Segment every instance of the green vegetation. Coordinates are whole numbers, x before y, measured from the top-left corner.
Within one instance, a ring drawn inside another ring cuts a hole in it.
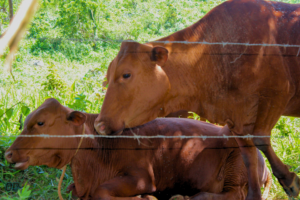
[[[101,83],[105,76],[107,67],[118,51],[120,44],[117,40],[130,39],[142,42],[159,38],[165,36],[190,25],[197,21],[209,11],[224,0],[209,0],[179,1],[173,0],[161,1],[139,0],[118,0],[114,1],[92,0],[65,0],[61,1],[49,0],[41,0],[39,10],[30,26],[25,38],[21,43],[13,67],[14,81],[9,73],[4,68],[4,58],[0,58],[0,135],[5,137],[0,137],[0,193],[1,199],[28,199],[29,195],[31,199],[57,199],[57,186],[61,170],[47,168],[43,166],[31,167],[24,171],[16,170],[4,160],[4,152],[12,143],[15,135],[19,134],[27,115],[48,98],[53,97],[57,99],[63,104],[74,109],[99,114],[105,93]],[[279,157],[295,171],[300,176],[300,140],[299,136],[300,119],[282,117],[273,131],[273,136],[278,137],[285,136],[281,139],[276,138],[272,139],[273,146]],[[9,13],[7,0],[0,0],[0,34],[6,29],[9,23]],[[276,179],[274,178],[275,183],[272,188],[270,199],[287,199],[286,195]],[[67,186],[72,183],[72,175],[68,168],[63,184],[62,191],[65,199],[71,199],[71,195],[66,193]],[[20,188],[18,192],[4,190],[8,182],[20,182]],[[22,0],[14,0],[14,14]],[[299,0],[287,0],[284,2],[299,3]]]

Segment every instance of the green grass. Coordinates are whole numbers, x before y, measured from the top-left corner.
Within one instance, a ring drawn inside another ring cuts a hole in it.
[[[22,113],[22,108],[25,104],[31,111],[37,107],[46,99],[50,97],[54,97],[60,100],[62,104],[66,105],[75,109],[98,114],[105,94],[101,85],[101,81],[105,75],[105,67],[101,68],[101,64],[97,63],[82,64],[74,61],[56,62],[50,58],[32,57],[28,56],[28,62],[19,63],[14,69],[14,75],[17,82],[14,82],[9,74],[2,68],[0,68],[0,75],[2,73],[0,93],[0,108],[5,112],[11,108],[14,109],[8,122],[10,123],[8,127],[3,119],[7,117],[5,113],[1,118],[0,126],[1,134],[6,136],[19,134],[20,116],[22,114],[22,122],[24,122],[25,117]],[[12,182],[19,181],[23,187],[27,182],[33,199],[57,199],[57,186],[61,171],[56,169],[52,169],[45,167],[30,167],[24,171],[17,171],[9,164],[4,159],[4,152],[12,143],[15,138],[0,138],[0,179],[3,181],[0,184],[0,192],[1,196],[12,197],[18,197],[17,192],[6,192],[4,182]],[[300,140],[299,135],[300,123],[300,119],[296,118],[282,117],[273,130],[273,136],[285,136],[281,139],[277,138],[272,139],[272,144],[278,156],[282,159],[284,163],[290,166],[290,170],[296,172],[300,177]],[[287,197],[276,179],[273,176],[274,182],[269,199],[287,199]],[[65,193],[67,187],[72,181],[72,176],[69,168],[64,179],[62,190],[65,199],[69,199],[71,196]],[[47,79],[49,73],[49,69],[52,69],[52,75],[56,73],[53,84],[63,85],[58,89],[45,89],[45,85],[49,84],[49,78]],[[45,64],[43,68],[31,65],[31,59],[36,59],[43,60]],[[109,56],[108,60],[113,58]]]
[[[86,41],[55,40],[51,39],[41,40],[31,39],[45,37],[53,38],[57,37],[68,38],[73,36],[68,34],[68,28],[72,28],[72,24],[58,24],[62,12],[68,19],[67,11],[54,4],[46,4],[53,1],[42,1],[41,9],[36,15],[25,40],[22,41],[13,66],[14,81],[9,73],[4,68],[4,58],[0,58],[0,136],[14,136],[20,133],[20,128],[29,112],[35,109],[49,97],[53,97],[59,100],[62,104],[77,110],[93,113],[99,113],[105,94],[105,90],[101,84],[106,72],[107,67],[118,51],[120,43],[100,40],[96,42]],[[172,33],[194,23],[212,8],[223,1],[155,1],[115,1],[111,3],[98,0],[99,8],[98,35],[99,39],[132,39],[140,41],[153,40]],[[57,185],[62,170],[53,169],[42,166],[38,167],[30,167],[24,171],[16,170],[4,160],[4,152],[12,144],[14,137],[8,138],[0,137],[0,198],[17,199],[27,199],[28,194],[31,199],[57,199]],[[286,164],[290,166],[290,170],[296,172],[300,177],[300,119],[286,117],[282,117],[273,130],[273,137],[285,136],[281,138],[272,138],[272,144],[276,153]],[[288,199],[277,180],[273,176],[274,182],[269,199]],[[66,193],[66,188],[72,181],[72,176],[69,167],[63,182],[62,190],[64,199],[70,199],[70,195]],[[74,37],[78,38],[82,33],[84,39],[89,39],[92,32],[88,26],[80,27]],[[19,182],[22,188],[17,192],[13,191],[5,192],[5,185],[9,182]],[[45,62],[43,67],[33,65],[35,59]],[[5,13],[1,13],[0,20],[5,21]],[[296,3],[300,0],[286,0],[285,2]],[[9,23],[3,23],[2,30]],[[1,5],[4,0],[0,0]],[[17,6],[19,1],[15,1]],[[91,23],[87,20],[86,24]]]
[[[275,137],[271,140],[272,142],[272,146],[280,159],[289,167],[291,171],[295,172],[300,177],[300,136],[299,132],[300,128],[300,118],[282,117],[278,122],[274,129],[272,131],[272,136]],[[273,183],[270,196],[269,200],[270,199],[288,199],[288,198],[280,185],[277,180],[273,174]],[[270,166],[267,160],[266,162],[270,170]],[[294,199],[300,199],[299,197]]]

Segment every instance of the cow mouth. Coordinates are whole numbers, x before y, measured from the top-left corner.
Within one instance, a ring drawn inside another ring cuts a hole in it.
[[[19,162],[15,163],[15,164],[14,168],[20,170],[24,170],[28,168],[29,164],[29,160],[25,160],[27,161]]]
[[[116,131],[112,131],[111,134],[112,135],[121,135],[123,131],[125,128],[125,124],[122,125],[124,126],[120,129]]]
[[[118,129],[119,130],[114,131],[109,128],[107,129],[106,125],[102,122],[101,122],[99,123],[95,126],[96,133],[100,134],[101,135],[118,135],[122,134],[122,133],[125,128],[125,124],[124,122],[122,128]],[[103,128],[100,127],[102,126]]]

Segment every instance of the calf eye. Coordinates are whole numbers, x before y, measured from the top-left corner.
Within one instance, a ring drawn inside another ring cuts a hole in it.
[[[132,75],[130,74],[123,74],[123,78],[126,79],[130,77]]]
[[[44,124],[44,122],[37,122],[38,127],[39,126],[43,126]]]

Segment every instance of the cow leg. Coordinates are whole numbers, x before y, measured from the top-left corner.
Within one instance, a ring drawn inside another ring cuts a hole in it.
[[[238,143],[241,153],[244,163],[247,169],[248,179],[248,194],[246,200],[261,200],[261,193],[259,181],[258,170],[257,166],[258,164],[258,160],[256,147],[251,139],[248,139],[236,138],[236,142]]]
[[[272,96],[268,98],[262,98],[259,100],[258,109],[260,111],[257,116],[253,131],[253,135],[258,136],[271,136],[271,131],[282,114],[284,109],[286,106],[289,99],[285,98],[290,94],[285,94],[282,92],[288,90],[281,90],[281,96]],[[261,150],[265,155],[269,161],[272,168],[273,173],[278,179],[280,183],[283,187],[286,193],[290,196],[297,197],[299,193],[300,181],[296,174],[289,171],[286,165],[285,166],[277,156],[271,146],[270,138],[266,137],[264,138],[254,138],[253,141],[257,148]]]
[[[298,177],[294,174],[289,172],[288,168],[284,165],[276,155],[273,150],[270,144],[270,138],[266,137],[262,138],[253,138],[253,140],[249,140],[237,138],[236,140],[240,148],[243,159],[248,173],[248,177],[249,191],[246,200],[261,199],[261,193],[259,189],[258,173],[257,164],[257,154],[254,148],[250,148],[249,146],[255,146],[259,149],[264,152],[270,163],[274,174],[279,180],[288,195],[293,196],[297,196],[299,192],[299,181]],[[256,136],[271,136],[271,131],[282,114],[289,100],[286,96],[290,95],[283,92],[288,90],[283,89],[277,93],[281,95],[279,96],[266,95],[265,97],[263,94],[257,103],[257,108],[255,105],[253,108],[258,111],[257,112],[256,118],[254,123],[248,123],[248,125],[243,126],[242,130],[238,123],[234,125],[232,132],[238,135],[243,135],[250,134]],[[257,111],[249,110],[247,113],[255,112]]]
[[[261,139],[255,139],[254,142],[257,147],[264,153],[268,160],[271,166],[273,174],[275,175],[279,182],[282,186],[288,196],[296,197],[299,195],[300,185],[300,180],[298,176],[293,172],[290,172],[288,168],[278,157],[275,153],[271,145],[270,140],[269,138],[263,138]]]
[[[138,197],[133,197],[141,194],[146,194],[153,193],[156,189],[156,188],[147,170],[141,169],[133,169],[127,175],[115,177],[100,185],[97,190],[95,195],[95,199],[104,200],[149,200],[153,197],[147,196],[142,198]]]

